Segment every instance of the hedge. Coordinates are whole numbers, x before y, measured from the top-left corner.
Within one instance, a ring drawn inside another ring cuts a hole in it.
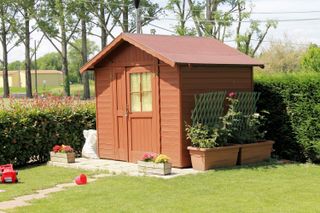
[[[275,140],[276,142],[274,147],[276,155],[282,158],[299,161],[308,161],[320,163],[320,75],[317,73],[299,73],[297,74],[280,74],[268,76],[266,74],[255,79],[255,90],[261,92],[260,100],[258,103],[258,111],[264,110],[268,111],[266,128],[267,132],[266,138]]]
[[[63,99],[51,97],[45,99],[23,100],[11,100],[5,99],[1,101],[0,112],[0,164],[11,163],[21,166],[31,162],[45,162],[49,160],[49,152],[55,144],[62,144],[71,145],[79,154],[85,140],[82,131],[85,129],[95,129],[95,105],[91,102],[83,102],[70,99]]]

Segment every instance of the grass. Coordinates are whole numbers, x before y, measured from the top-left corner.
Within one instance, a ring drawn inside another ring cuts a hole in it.
[[[63,94],[64,88],[63,90],[63,86],[56,86],[54,87],[50,86],[45,87],[47,88],[39,87],[38,89],[38,93],[41,94],[46,93],[50,93],[54,95],[59,95]],[[70,92],[72,96],[82,96],[83,92],[83,85],[81,84],[71,84],[70,87]],[[24,94],[26,93],[26,89],[25,88],[11,87],[10,88],[10,93],[13,94]],[[93,97],[95,93],[94,83],[92,80],[90,83],[90,92],[92,97]],[[3,94],[3,88],[0,88],[0,94]],[[35,89],[33,87],[33,93],[35,93]]]
[[[320,171],[320,166],[309,164],[293,164],[291,165],[272,165],[256,167],[246,167],[238,169],[230,169],[211,171],[202,174],[185,176],[167,180],[157,178],[143,177],[113,176],[102,179],[84,186],[72,188],[66,191],[56,193],[45,199],[37,200],[33,201],[31,206],[13,209],[11,212],[42,212],[45,210],[52,212],[92,212],[227,212],[247,213],[250,212],[320,212],[320,195],[319,197],[320,185],[319,179]]]
[[[29,167],[18,170],[18,176],[19,182],[16,184],[0,184],[0,189],[6,191],[0,193],[0,201],[4,201],[12,199],[15,197],[23,195],[35,193],[35,191],[40,189],[49,188],[57,184],[62,183],[72,182],[77,175],[84,171],[74,169],[70,169],[47,166],[41,166]]]

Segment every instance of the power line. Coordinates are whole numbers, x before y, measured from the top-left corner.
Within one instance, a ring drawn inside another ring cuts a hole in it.
[[[297,14],[312,13],[320,13],[320,11],[286,11],[270,12],[272,11],[266,12],[258,11],[256,12],[251,12],[251,14]]]
[[[300,46],[308,46],[311,44],[298,43],[294,43],[290,42],[289,44]],[[268,43],[277,43],[277,41],[264,40],[261,42]],[[224,42],[230,43],[231,42],[236,42],[236,40],[224,40]],[[258,41],[260,40],[254,39],[251,40],[254,41]],[[311,41],[310,43],[312,43]]]
[[[148,25],[161,29],[171,33],[176,34],[176,32],[165,28],[163,27],[162,27],[149,23]]]
[[[132,4],[116,3],[108,2],[103,1],[102,4],[105,6],[117,6],[121,7],[128,6],[128,7],[130,6],[134,7],[134,5]],[[89,3],[101,3],[101,1],[97,0],[82,0]],[[150,8],[152,7],[148,7],[140,5],[139,8]]]
[[[313,18],[305,18],[287,19],[279,19],[261,20],[255,19],[247,20],[243,20],[239,22],[244,23],[251,23],[252,21],[261,22],[267,22],[272,20],[278,22],[291,22],[310,21],[316,21],[320,20],[320,17],[315,17]],[[193,20],[189,19],[181,19],[181,20],[174,18],[160,18],[156,17],[144,16],[144,18],[155,20],[159,20],[178,21],[183,21],[187,22],[188,21],[192,21],[193,23]],[[229,23],[234,22],[238,23],[239,21],[237,20],[231,20],[227,21],[223,20],[213,20],[199,19],[195,21],[201,22],[214,23]]]

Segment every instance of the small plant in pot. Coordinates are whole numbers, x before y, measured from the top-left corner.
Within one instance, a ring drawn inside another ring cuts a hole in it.
[[[171,174],[172,166],[173,165],[169,162],[170,158],[167,156],[163,154],[158,154],[150,152],[146,152],[142,157],[142,160],[138,161],[138,170],[140,173],[149,174],[162,175],[166,175]]]
[[[233,111],[229,110],[228,111],[225,116],[220,119],[222,121],[218,127],[210,127],[206,125],[199,123],[192,125],[186,125],[187,139],[190,139],[192,146],[187,147],[189,151],[191,158],[192,163],[192,167],[197,170],[206,170],[215,168],[224,167],[235,166],[237,162],[238,155],[239,149],[239,145],[228,144],[228,139],[232,131],[231,129],[233,120],[229,118],[234,116]]]

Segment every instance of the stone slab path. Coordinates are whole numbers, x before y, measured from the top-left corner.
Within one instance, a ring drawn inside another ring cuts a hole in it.
[[[191,168],[182,169],[176,168],[172,168],[172,174],[163,176],[140,173],[138,172],[138,168],[137,164],[127,162],[111,160],[99,159],[76,158],[75,163],[70,163],[52,162],[48,162],[48,165],[79,169],[99,171],[107,171],[112,174],[122,174],[132,176],[149,176],[161,178],[166,179],[168,179],[176,177],[183,175],[194,174],[200,173],[200,171],[194,170]]]
[[[37,190],[36,193],[27,195],[20,196],[13,199],[14,200],[4,201],[0,202],[0,213],[5,213],[2,210],[12,209],[13,208],[26,206],[31,205],[30,202],[32,200],[42,199],[47,197],[50,194],[57,192],[62,191],[70,187],[78,186],[73,182],[70,183],[67,183],[59,184],[53,187],[45,189]],[[110,174],[98,174],[93,176],[87,180],[89,183],[95,181],[99,178],[103,177],[110,176]]]

